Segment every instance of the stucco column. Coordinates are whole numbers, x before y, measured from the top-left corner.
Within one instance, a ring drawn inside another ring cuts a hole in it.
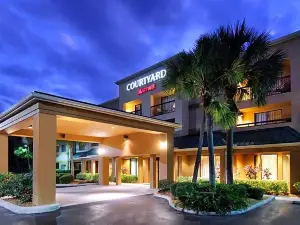
[[[174,155],[174,180],[177,180],[178,176],[178,157],[175,153]]]
[[[171,133],[170,131],[167,135],[167,179],[170,181],[174,181],[174,134],[173,129]]]
[[[142,183],[144,182],[143,171],[143,159],[142,157],[138,157],[138,183]]]
[[[226,183],[226,152],[224,151],[223,150],[220,154],[220,182],[222,183]]]
[[[144,183],[148,183],[150,182],[149,177],[149,169],[150,171],[149,165],[150,167],[149,162],[149,158],[144,158],[143,161],[143,169]]]
[[[40,114],[33,115],[33,205],[43,205],[52,204],[56,202],[55,196],[56,194],[56,180],[55,175],[56,167],[55,169],[56,157],[56,115]]]
[[[85,173],[86,171],[86,161],[85,160],[81,160],[81,173]]]
[[[6,134],[0,134],[0,156],[1,154],[0,161],[0,173],[7,173],[8,171],[8,135]]]
[[[111,176],[114,177],[116,176],[116,162],[115,164],[116,161],[114,156],[111,160],[111,164],[112,168]]]
[[[116,168],[115,172],[116,180],[116,185],[121,185],[121,169],[122,161],[121,157],[116,157],[115,160],[115,164]]]
[[[290,154],[290,190],[292,194],[297,194],[297,191],[293,186],[295,183],[300,181],[299,165],[300,159],[300,152],[295,151],[291,151]]]
[[[107,157],[99,157],[98,164],[99,180],[99,184],[102,185],[109,185],[109,158]]]
[[[277,171],[277,180],[283,180],[283,160],[282,153],[278,153],[277,158],[278,163],[277,164],[277,168],[278,166]]]
[[[261,158],[261,154],[257,154],[256,159],[256,165],[255,166],[259,168],[262,168]],[[259,170],[259,172],[257,174],[257,178],[256,179],[260,180],[264,177],[262,177],[263,175],[261,170]]]
[[[95,174],[96,172],[96,161],[95,160],[91,160],[91,170],[92,174]]]
[[[152,154],[154,155],[150,155],[150,188],[154,188],[153,189],[157,188],[157,170],[156,155]]]

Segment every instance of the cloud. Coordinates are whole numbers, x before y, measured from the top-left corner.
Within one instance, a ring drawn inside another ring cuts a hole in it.
[[[209,32],[221,25],[235,22],[246,18],[248,24],[260,30],[270,29],[274,38],[299,29],[300,20],[299,15],[300,6],[298,0],[288,0],[283,2],[278,0],[257,0],[253,1],[245,0],[188,0],[184,1],[172,0],[165,1],[157,0],[125,0],[103,0],[99,1],[89,0],[66,0],[62,1],[42,0],[2,0],[0,6],[0,111],[3,111],[22,97],[34,90],[38,90],[77,99],[98,103],[116,96],[116,88],[115,81],[166,58],[184,49],[188,49],[192,47],[196,38],[204,32]]]

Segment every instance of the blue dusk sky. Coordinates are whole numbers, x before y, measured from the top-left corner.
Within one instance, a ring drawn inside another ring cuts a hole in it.
[[[245,18],[248,24],[260,30],[269,30],[273,38],[279,37],[295,31],[300,30],[300,0],[147,0],[0,0],[0,113],[5,110],[32,91],[36,90],[84,101],[99,103],[118,96],[116,81],[179,52],[184,49],[190,49],[193,45],[196,38],[203,33],[214,30],[220,25],[232,24]]]

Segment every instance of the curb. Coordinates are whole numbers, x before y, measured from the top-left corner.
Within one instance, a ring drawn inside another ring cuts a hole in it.
[[[17,214],[37,214],[41,213],[52,212],[57,210],[61,207],[60,206],[59,204],[53,204],[40,206],[36,206],[24,207],[16,205],[0,199],[0,206],[5,208]]]
[[[203,216],[234,216],[243,214],[262,206],[271,202],[276,199],[275,198],[274,196],[270,196],[266,199],[251,206],[245,209],[236,211],[231,211],[231,212],[224,215],[220,214],[218,214],[215,212],[208,212],[204,213],[200,212],[198,213],[195,211],[181,208],[175,205],[172,200],[171,197],[155,193],[154,196],[158,198],[166,199],[171,207],[176,210],[179,211],[191,214]]]

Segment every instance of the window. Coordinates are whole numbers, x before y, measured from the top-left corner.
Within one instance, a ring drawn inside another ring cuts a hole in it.
[[[59,169],[59,163],[56,163],[56,169]]]
[[[66,164],[62,164],[61,166],[61,170],[66,170]]]
[[[56,153],[59,153],[59,145],[57,145],[56,148]]]
[[[137,166],[137,159],[133,158],[131,159],[130,160],[130,174],[136,176],[138,175],[137,168],[138,164]]]
[[[66,145],[61,145],[61,152],[66,152]]]
[[[264,174],[265,169],[266,170],[269,170],[271,174],[269,175],[269,179],[271,180],[277,180],[277,155],[261,155],[262,171],[262,179],[268,179]]]
[[[174,95],[170,95],[172,96],[167,96],[161,97],[161,102],[162,112],[174,112],[175,110],[175,100]]]
[[[203,178],[207,178],[208,180],[209,176],[209,157],[207,156],[202,156],[201,159],[201,168],[200,177]],[[220,178],[220,156],[215,156],[215,163],[216,177],[219,178]]]
[[[141,115],[142,109],[142,104],[139,104],[135,105],[135,107],[134,114],[139,115]]]
[[[268,120],[269,121],[279,120],[282,119],[282,110],[281,109],[277,110],[271,111],[259,113],[255,113],[255,125],[262,125],[267,124]]]

